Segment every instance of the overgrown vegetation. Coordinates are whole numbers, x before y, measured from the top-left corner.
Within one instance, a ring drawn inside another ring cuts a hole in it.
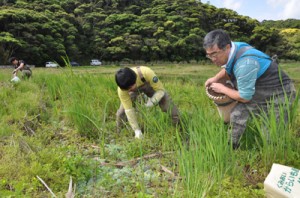
[[[273,162],[299,168],[300,129],[299,107],[296,103],[290,114],[291,124],[285,129],[281,123],[276,123],[272,116],[263,116],[252,121],[242,139],[242,147],[234,152],[227,142],[227,127],[220,119],[214,105],[206,96],[203,84],[208,77],[215,73],[218,68],[208,65],[184,65],[152,66],[162,80],[166,88],[181,111],[183,122],[183,130],[173,127],[170,118],[157,107],[149,109],[139,106],[139,118],[144,130],[144,140],[135,140],[133,133],[127,125],[120,134],[115,131],[115,113],[119,105],[113,74],[117,70],[117,66],[105,67],[63,68],[54,69],[35,68],[33,78],[14,85],[10,81],[10,71],[4,68],[0,75],[1,86],[0,99],[1,103],[0,116],[0,197],[51,197],[50,193],[37,177],[41,177],[57,197],[63,197],[67,192],[70,176],[76,185],[76,197],[264,197],[263,182]],[[298,89],[300,81],[298,64],[281,64],[295,81]],[[263,132],[262,124],[270,129],[270,138],[267,139]]]

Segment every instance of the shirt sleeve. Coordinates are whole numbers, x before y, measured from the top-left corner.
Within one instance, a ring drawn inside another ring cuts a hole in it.
[[[240,97],[246,100],[251,100],[255,92],[255,86],[259,69],[260,69],[260,66],[257,60],[250,58],[247,57],[242,59],[238,61],[233,71],[237,81],[238,91],[240,95]]]
[[[140,130],[139,124],[138,123],[137,116],[135,110],[136,109],[131,108],[133,109],[129,109],[125,110],[125,114],[126,114],[128,120],[131,127],[134,131],[136,130]]]
[[[164,95],[165,94],[165,90],[163,85],[162,83],[157,76],[154,71],[149,68],[145,67],[143,67],[142,70],[145,80],[150,83],[150,85],[153,89],[155,92],[153,96],[151,97],[151,101],[155,104],[157,104],[161,99]]]
[[[125,110],[130,109],[133,107],[131,98],[128,91],[124,90],[125,91],[121,90],[118,86],[118,94],[120,101],[123,106]]]
[[[155,91],[161,90],[164,91],[164,89],[163,85],[155,73],[152,69],[146,67],[142,67],[142,72],[146,81],[150,83],[151,86],[154,90]]]
[[[124,109],[125,109],[125,113],[130,125],[133,130],[140,129],[138,123],[136,113],[134,108],[133,107],[131,98],[128,91],[124,90],[121,90],[118,86],[118,95],[122,105],[123,105]]]

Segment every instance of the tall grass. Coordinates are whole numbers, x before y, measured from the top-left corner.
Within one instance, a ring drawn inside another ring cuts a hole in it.
[[[254,125],[257,132],[257,136],[256,140],[263,162],[266,167],[271,167],[273,162],[282,163],[293,163],[293,159],[296,159],[300,151],[300,143],[296,140],[298,127],[296,124],[298,113],[297,113],[299,98],[299,91],[294,102],[291,106],[287,97],[286,97],[282,104],[279,105],[279,109],[274,107],[274,100],[270,104],[269,113],[262,113],[261,116],[254,117]],[[275,115],[279,114],[279,117]]]
[[[251,123],[242,138],[243,148],[233,152],[227,141],[227,126],[223,124],[213,103],[206,97],[203,84],[207,76],[202,74],[209,67],[194,66],[190,67],[173,66],[171,72],[163,67],[153,68],[163,81],[166,89],[181,112],[182,126],[178,127],[174,126],[168,113],[163,113],[158,106],[147,109],[143,103],[137,104],[139,122],[143,129],[144,140],[135,140],[133,132],[128,125],[119,133],[115,133],[115,113],[119,105],[113,74],[116,68],[112,67],[40,69],[36,68],[32,79],[14,85],[9,82],[10,73],[0,75],[1,83],[0,102],[2,106],[0,110],[0,195],[6,197],[46,197],[50,195],[36,178],[37,174],[48,184],[55,194],[61,197],[65,195],[70,175],[78,186],[78,197],[96,197],[100,195],[104,197],[220,197],[246,197],[250,195],[259,196],[263,190],[260,184],[272,162],[278,162],[296,167],[300,164],[297,155],[299,151],[299,106],[295,106],[290,113],[292,124],[285,128],[271,116],[264,115]],[[113,164],[138,159],[136,164],[117,167]],[[270,138],[266,139],[262,125],[270,129]],[[143,159],[147,154],[162,153],[153,159]],[[244,167],[250,167],[251,176],[245,174]],[[168,173],[163,167],[169,169],[173,174]],[[250,176],[255,178],[249,182]]]
[[[219,117],[214,105],[208,101],[204,90],[204,86],[199,85],[199,81],[194,81],[191,79],[182,77],[181,82],[173,80],[171,84],[166,84],[167,91],[169,90],[171,96],[180,109],[182,126],[181,128],[173,128],[172,134],[168,134],[169,126],[171,122],[168,116],[159,112],[159,108],[154,109],[154,114],[149,115],[148,111],[144,116],[146,119],[147,124],[160,138],[163,148],[175,150],[179,168],[179,174],[181,178],[178,189],[174,195],[178,197],[204,197],[208,195],[210,188],[214,185],[218,185],[227,173],[231,171],[234,165],[234,156],[231,149],[228,145],[227,138],[227,130]],[[200,78],[200,83],[203,83]],[[184,189],[182,191],[181,185]]]
[[[226,130],[222,123],[209,118],[206,111],[198,107],[194,107],[193,118],[183,118],[188,120],[189,124],[186,129],[189,134],[189,145],[185,147],[184,143],[180,142],[182,146],[180,151],[178,153],[178,157],[181,176],[183,177],[182,183],[186,190],[183,194],[188,197],[203,197],[207,196],[210,188],[214,185],[218,185],[223,178],[233,167],[234,156],[229,146],[228,146]]]

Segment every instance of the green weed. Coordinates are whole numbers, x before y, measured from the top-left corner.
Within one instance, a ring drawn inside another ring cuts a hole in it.
[[[153,66],[155,71],[164,84],[166,89],[181,112],[181,126],[173,126],[169,114],[161,112],[158,106],[148,109],[142,104],[137,106],[139,122],[143,129],[144,139],[135,141],[133,132],[127,124],[120,133],[116,133],[115,122],[115,112],[119,106],[119,102],[113,76],[117,66],[99,67],[33,68],[34,75],[32,79],[14,85],[9,82],[11,71],[4,69],[0,76],[1,85],[0,100],[0,193],[1,197],[50,197],[50,193],[36,176],[41,177],[58,197],[63,197],[67,191],[70,175],[76,185],[76,196],[81,197],[263,197],[263,182],[271,166],[275,162],[299,168],[300,109],[297,101],[289,113],[290,126],[283,125],[283,120],[277,122],[273,112],[256,118],[250,124],[242,138],[242,148],[234,152],[228,144],[227,126],[223,124],[213,103],[205,96],[204,81],[218,70],[206,65],[171,65],[167,67]],[[290,64],[286,69],[296,70],[295,64]],[[264,128],[268,128],[270,135],[266,136]],[[293,78],[298,79],[298,75],[293,71]]]

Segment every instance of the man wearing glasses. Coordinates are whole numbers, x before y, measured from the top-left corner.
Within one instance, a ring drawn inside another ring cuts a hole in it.
[[[218,93],[224,94],[237,101],[237,105],[232,109],[230,115],[231,137],[232,145],[234,149],[239,148],[239,141],[246,128],[248,118],[249,118],[252,113],[257,114],[262,112],[260,111],[268,112],[270,102],[274,102],[274,109],[276,113],[276,119],[279,120],[280,115],[279,108],[280,104],[285,104],[285,95],[289,100],[289,104],[291,105],[295,98],[295,89],[291,80],[288,75],[278,68],[276,61],[271,59],[268,55],[258,50],[243,42],[232,42],[228,34],[223,30],[218,29],[210,32],[205,36],[203,46],[206,51],[207,57],[216,65],[222,67],[222,68],[215,76],[210,78],[205,82],[205,86]],[[217,82],[221,79],[227,77],[229,77],[235,86],[235,90]],[[285,108],[284,119],[287,123],[288,120],[287,109]]]

